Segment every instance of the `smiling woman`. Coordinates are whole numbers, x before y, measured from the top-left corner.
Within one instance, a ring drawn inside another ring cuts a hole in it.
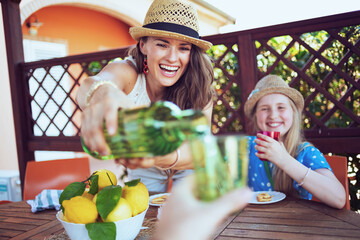
[[[179,0],[154,0],[147,13],[142,27],[132,27],[129,31],[134,40],[138,41],[137,46],[130,50],[128,58],[124,61],[114,62],[108,65],[97,75],[86,79],[79,89],[77,96],[78,105],[83,109],[81,132],[84,142],[92,151],[96,151],[103,155],[108,155],[108,149],[103,136],[102,129],[103,120],[105,121],[109,135],[113,135],[116,131],[117,108],[130,108],[135,106],[148,105],[152,102],[163,100],[170,101],[177,104],[182,110],[192,108],[202,110],[210,123],[212,112],[212,99],[214,91],[211,85],[213,81],[213,69],[210,59],[205,52],[213,45],[209,42],[202,40],[199,35],[199,26],[197,13],[194,7],[187,2],[183,2]],[[161,192],[169,190],[173,181],[191,173],[192,164],[188,145],[184,143],[180,148],[168,155],[144,159],[121,159],[117,161],[129,168],[129,175],[130,179],[140,178],[150,191]]]

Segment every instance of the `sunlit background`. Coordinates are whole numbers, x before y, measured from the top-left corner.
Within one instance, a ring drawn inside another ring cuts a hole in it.
[[[222,33],[242,30],[255,28],[289,22],[308,19],[336,14],[360,10],[360,0],[344,0],[340,2],[335,0],[303,0],[299,2],[288,0],[272,0],[274,1],[262,0],[253,1],[245,0],[205,0],[209,3],[223,11],[236,19],[236,24],[232,26],[226,26],[221,29]]]

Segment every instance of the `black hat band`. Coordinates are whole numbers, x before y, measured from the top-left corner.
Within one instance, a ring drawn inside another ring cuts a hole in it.
[[[188,36],[194,38],[198,39],[200,38],[198,32],[190,28],[185,26],[172,23],[162,22],[158,22],[160,23],[152,23],[144,25],[144,26],[142,27],[156,30],[160,30],[177,33]]]

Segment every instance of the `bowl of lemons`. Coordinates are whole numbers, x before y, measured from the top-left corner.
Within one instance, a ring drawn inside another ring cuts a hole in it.
[[[138,179],[126,182],[124,187],[118,186],[116,177],[110,170],[102,169],[96,171],[87,179],[82,182],[75,182],[68,185],[61,194],[59,201],[61,205],[61,209],[56,216],[63,226],[70,239],[75,240],[113,239],[120,240],[132,240],[139,234],[149,205],[149,193],[145,185]]]

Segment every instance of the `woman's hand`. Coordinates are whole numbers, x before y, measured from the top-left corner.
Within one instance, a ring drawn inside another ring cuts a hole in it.
[[[210,239],[217,226],[229,215],[245,207],[248,203],[252,196],[252,192],[247,188],[237,189],[232,191],[218,199],[212,202],[204,202],[197,199],[193,196],[194,182],[194,176],[188,176],[176,185],[173,189],[171,195],[163,207],[160,220],[155,235],[155,239],[163,240],[168,239],[176,240],[179,239],[195,239],[199,240]]]
[[[155,158],[129,158],[127,159],[117,159],[114,161],[118,164],[120,164],[127,168],[133,169],[140,168],[150,168],[155,166]]]
[[[110,85],[102,85],[99,89],[95,91],[91,98],[88,106],[82,111],[81,135],[83,139],[86,146],[92,151],[96,151],[105,156],[111,154],[106,143],[103,132],[103,128],[104,120],[106,125],[108,133],[111,135],[115,134],[117,130],[117,113],[119,108],[128,108],[134,105],[122,91]]]
[[[176,151],[175,151],[171,153],[163,156],[159,156],[150,158],[139,158],[119,159],[115,160],[115,162],[124,166],[131,169],[142,168],[148,168],[152,167],[157,166],[161,168],[166,168],[172,165],[175,161],[179,161]]]
[[[125,61],[118,62],[114,62],[107,65],[95,76],[86,78],[82,83],[77,93],[76,100],[81,109],[83,110],[81,124],[81,135],[86,145],[90,150],[99,152],[102,155],[109,155],[109,150],[104,138],[103,131],[103,123],[105,122],[110,135],[114,134],[117,130],[117,110],[120,108],[130,108],[134,106],[134,103],[126,96],[133,88],[136,82],[137,74],[135,70]],[[114,83],[112,84],[103,84],[96,88],[93,93],[89,93],[93,84],[98,81],[106,81]],[[91,94],[90,99],[88,99],[88,94]],[[89,100],[87,104],[86,99]]]
[[[258,152],[255,153],[256,156],[262,159],[264,159],[268,160],[277,165],[281,165],[283,163],[283,159],[286,157],[290,156],[282,142],[277,141],[274,139],[268,136],[258,133],[254,143],[256,143],[255,148]]]

